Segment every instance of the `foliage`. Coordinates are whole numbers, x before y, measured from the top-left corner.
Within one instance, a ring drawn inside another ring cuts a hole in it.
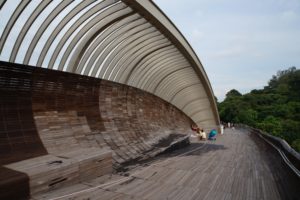
[[[295,149],[300,152],[300,70],[295,67],[288,68],[289,69],[277,72],[277,74],[272,76],[267,86],[260,90],[257,89],[253,90],[249,93],[243,95],[235,89],[233,89],[228,92],[224,101],[218,104],[218,107],[221,120],[225,122],[243,123],[253,127],[261,129],[269,133],[284,139]]]
[[[297,139],[293,141],[291,147],[295,149],[296,151],[300,152],[300,139]]]

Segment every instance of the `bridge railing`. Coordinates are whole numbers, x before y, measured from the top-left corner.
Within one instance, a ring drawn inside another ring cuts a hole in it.
[[[244,128],[256,134],[266,141],[268,143],[279,152],[279,153],[290,168],[300,177],[300,154],[293,149],[285,140],[275,136],[269,134],[259,129],[254,128],[244,124],[238,124],[237,126],[241,128]]]

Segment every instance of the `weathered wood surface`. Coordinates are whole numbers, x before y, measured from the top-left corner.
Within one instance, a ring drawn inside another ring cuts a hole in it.
[[[83,181],[94,179],[103,175],[112,173],[112,158],[111,151],[105,151],[98,148],[89,148],[83,149],[83,148],[76,151],[72,151],[60,154],[56,156],[50,154],[17,162],[11,164],[5,165],[6,168],[27,174],[29,179],[30,189],[31,196],[32,195],[49,191],[68,185],[73,185]]]
[[[300,180],[296,177],[292,173],[283,162],[278,154],[263,141],[255,135],[246,131],[238,130],[226,129],[224,135],[219,135],[216,141],[194,142],[188,147],[163,157],[151,163],[147,166],[130,171],[130,176],[122,178],[116,182],[108,183],[100,185],[96,182],[84,183],[43,195],[43,199],[62,197],[61,199],[97,199],[101,200],[120,199],[158,200],[159,199],[186,200],[209,199],[235,199],[239,200],[244,199],[248,200],[264,199],[268,200],[285,199],[300,199]],[[41,196],[32,198],[40,199]]]

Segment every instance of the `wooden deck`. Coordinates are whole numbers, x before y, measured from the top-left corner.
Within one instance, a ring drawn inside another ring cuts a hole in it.
[[[226,129],[224,135],[219,135],[216,141],[199,142],[192,138],[192,144],[186,148],[161,157],[145,166],[130,170],[129,176],[116,179],[104,184],[100,184],[96,181],[92,182],[85,182],[73,186],[49,193],[33,197],[33,199],[49,198],[56,199],[90,199],[109,200],[114,199],[125,200],[123,199],[150,200],[169,199],[173,200],[220,199],[254,200],[259,199],[273,200],[280,199],[300,199],[300,181],[286,166],[276,151],[271,148],[262,140],[257,136],[244,130],[238,130]]]

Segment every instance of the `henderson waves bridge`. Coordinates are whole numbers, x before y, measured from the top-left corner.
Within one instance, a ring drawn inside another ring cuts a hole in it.
[[[0,165],[0,199],[120,199],[152,200],[159,199],[185,200],[194,199],[300,199],[300,156],[283,141],[249,128],[228,129],[214,141],[199,141],[192,137],[191,125],[196,124],[208,131],[212,129],[220,130],[220,122],[212,89],[204,69],[192,48],[172,23],[151,0],[35,0],[0,0]]]

